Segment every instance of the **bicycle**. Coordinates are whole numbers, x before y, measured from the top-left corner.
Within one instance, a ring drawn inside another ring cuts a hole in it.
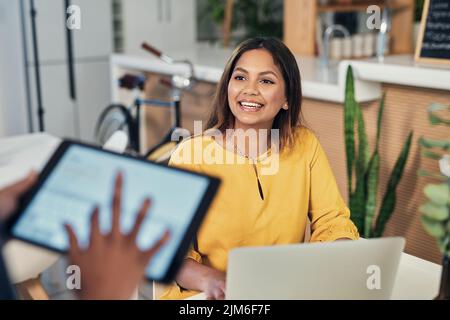
[[[160,80],[163,84],[171,88],[171,97],[170,101],[166,101],[154,99],[144,99],[140,97],[147,79],[142,75],[136,75],[126,74],[119,79],[119,87],[132,91],[136,91],[136,96],[132,105],[127,107],[122,104],[111,104],[102,112],[97,122],[96,129],[96,140],[100,145],[104,145],[116,131],[123,131],[128,137],[127,153],[141,155],[140,138],[140,127],[141,107],[148,106],[168,107],[174,109],[174,118],[173,125],[161,141],[144,153],[143,156],[150,160],[161,162],[167,162],[171,153],[180,141],[172,139],[176,130],[181,129],[181,108],[180,95],[183,90],[190,90],[195,84],[198,81],[195,76],[193,64],[188,60],[177,60],[173,59],[147,43],[143,43],[142,48],[169,64],[186,64],[189,68],[189,72],[185,75],[173,75],[170,81]]]

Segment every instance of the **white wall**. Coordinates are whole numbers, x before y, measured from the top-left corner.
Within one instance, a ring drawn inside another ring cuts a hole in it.
[[[19,1],[4,0],[0,0],[0,73],[0,137],[27,133],[28,127],[26,104],[26,94],[24,91],[24,76],[23,53],[21,50],[21,44],[22,38],[19,5]]]

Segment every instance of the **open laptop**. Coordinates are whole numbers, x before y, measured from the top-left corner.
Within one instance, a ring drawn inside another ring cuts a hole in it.
[[[340,241],[325,243],[313,243],[264,247],[247,247],[234,249],[230,253],[228,263],[226,294],[227,300],[308,299],[390,299],[400,259],[405,243],[404,238],[380,238],[376,239],[349,241]]]

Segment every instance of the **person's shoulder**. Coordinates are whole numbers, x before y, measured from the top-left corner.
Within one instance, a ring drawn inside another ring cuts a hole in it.
[[[213,141],[212,137],[204,134],[199,134],[201,135],[191,136],[183,139],[179,144],[177,148],[177,149],[181,150],[192,149],[190,148],[201,146],[201,148],[203,148],[213,142]]]
[[[312,129],[302,125],[303,126],[301,126],[294,128],[294,134],[297,140],[305,141],[306,140],[315,140],[316,138],[316,136]]]
[[[315,134],[311,129],[304,126],[300,126],[300,127],[295,128],[294,137],[295,135],[294,142],[294,149],[300,150],[304,152],[314,152],[319,142],[316,135]]]
[[[312,163],[316,156],[317,152],[320,148],[320,144],[318,139],[316,135],[313,130],[305,126],[300,126],[293,129],[293,136],[294,138],[290,147],[287,147],[283,153],[285,159],[293,162],[298,164],[298,161],[305,161],[308,163]]]
[[[178,164],[181,165],[186,164],[184,165],[192,164],[193,159],[197,158],[203,154],[203,150],[213,141],[211,137],[201,134],[203,135],[191,136],[183,139],[178,145],[172,154],[168,165],[174,165]]]

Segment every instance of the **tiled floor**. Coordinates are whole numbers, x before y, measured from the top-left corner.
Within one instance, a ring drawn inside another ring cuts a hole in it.
[[[42,273],[41,278],[42,284],[47,293],[52,300],[71,300],[75,298],[73,292],[73,291],[67,289],[66,285],[66,281],[68,276],[66,273],[67,262],[65,258],[61,258],[52,266]],[[138,299],[141,300],[151,300],[153,295],[153,290],[151,282],[145,281],[140,285]]]

